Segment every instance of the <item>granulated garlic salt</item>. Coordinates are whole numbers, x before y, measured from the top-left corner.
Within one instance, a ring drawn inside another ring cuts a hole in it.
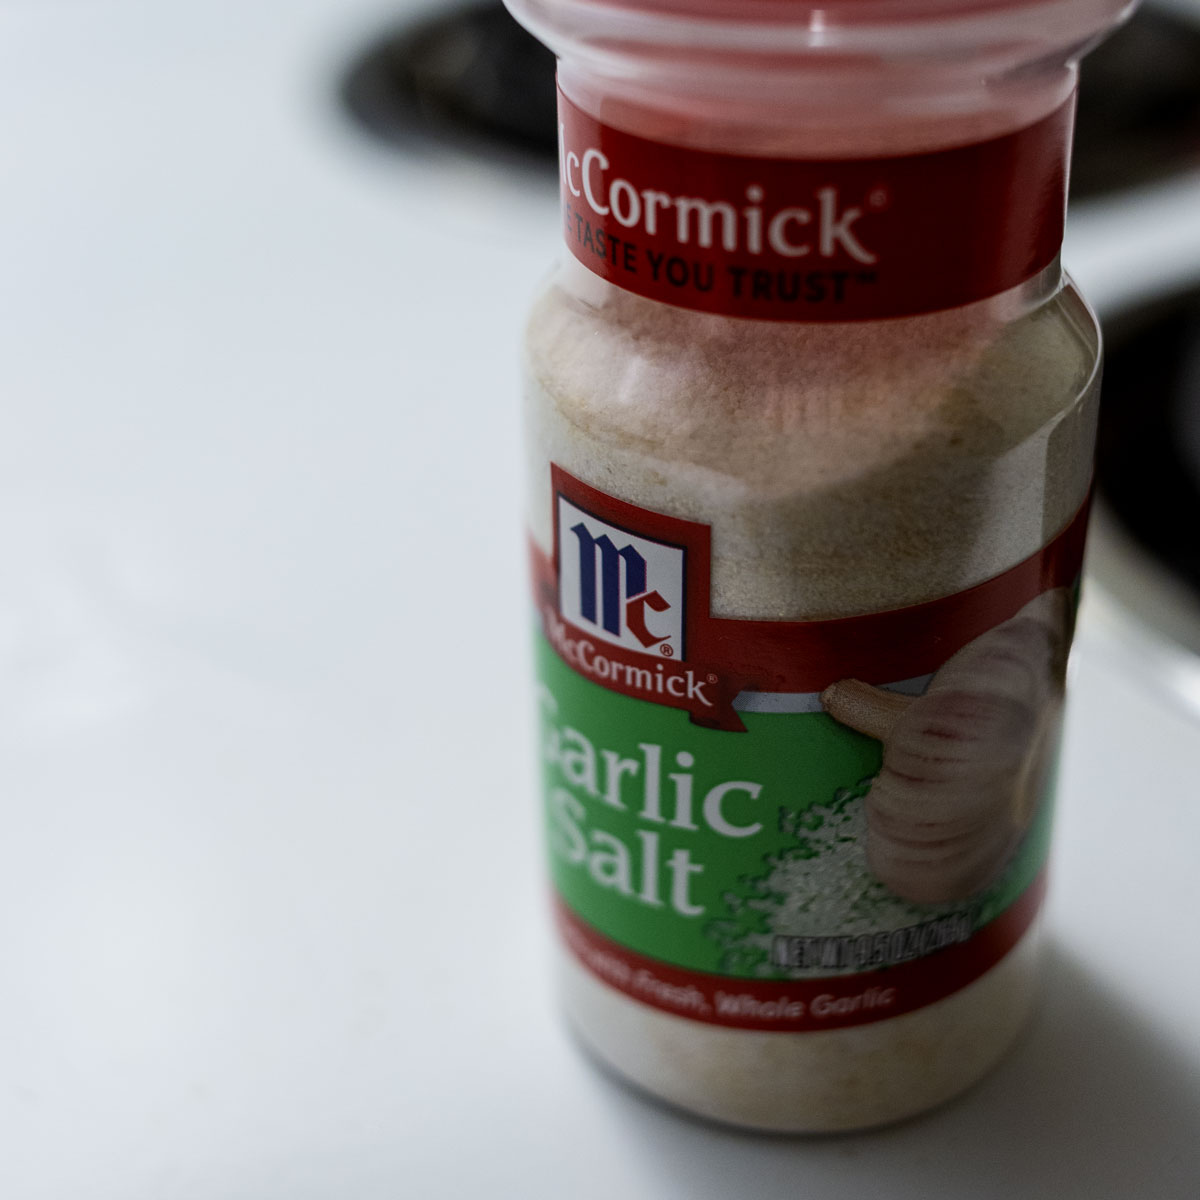
[[[753,95],[779,72],[813,70],[820,47],[784,21],[803,49],[794,63],[729,61],[727,74],[684,82],[654,48],[667,40],[686,56],[699,24],[649,3],[656,38],[626,43],[624,74],[608,74],[592,59],[560,70],[560,142],[568,261],[533,309],[526,346],[529,506],[539,619],[539,733],[567,1012],[583,1040],[612,1067],[654,1094],[707,1117],[768,1130],[837,1130],[876,1124],[919,1112],[962,1090],[998,1059],[1026,1018],[1034,992],[1037,925],[1051,817],[1050,778],[1083,532],[1096,419],[1098,336],[1091,314],[1061,277],[1057,261],[1073,69],[1045,52],[1019,97],[974,96],[1017,117],[971,142],[948,116],[945,144],[929,144],[940,92],[966,86],[959,75],[922,77],[920,149],[905,155],[901,119],[892,156],[738,155],[715,114],[736,83],[742,131],[752,126]],[[556,45],[579,49],[622,16],[561,0],[515,10]],[[843,149],[908,75],[902,54],[872,104],[849,106],[840,128],[836,94],[823,115]],[[1075,34],[1100,27],[1107,6],[1081,4]],[[1007,27],[1007,12],[978,28],[980,55]],[[722,2],[699,6],[711,21],[737,20]],[[946,31],[937,21],[922,26],[929,50]]]

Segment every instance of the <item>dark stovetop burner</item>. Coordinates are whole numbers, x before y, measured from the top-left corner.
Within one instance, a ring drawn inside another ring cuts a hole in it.
[[[466,7],[455,7],[389,33],[367,49],[342,78],[342,100],[359,123],[377,137],[403,150],[438,140],[483,154],[514,151],[552,164],[556,151],[555,57],[513,20],[498,0],[489,0]]]
[[[1082,74],[1071,182],[1073,198],[1085,198],[1153,182],[1200,165],[1200,22],[1190,21],[1160,9],[1144,8],[1086,59]]]
[[[515,22],[497,0],[488,0],[439,13],[385,35],[351,66],[342,82],[342,100],[360,123],[381,139],[406,150],[435,139],[478,151],[513,150],[551,162],[556,152],[554,58]],[[1089,57],[1082,84],[1072,183],[1073,197],[1086,197],[1156,180],[1200,163],[1200,26],[1161,10],[1144,9]]]
[[[1121,530],[1178,583],[1190,591],[1200,612],[1200,287],[1142,307],[1106,323],[1107,346],[1098,455],[1098,491]]]

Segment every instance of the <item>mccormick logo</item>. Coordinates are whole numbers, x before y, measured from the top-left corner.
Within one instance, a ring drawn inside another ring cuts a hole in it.
[[[633,652],[665,659],[684,658],[684,631],[686,548],[635,534],[597,518],[559,495],[557,512],[560,616],[596,638]]]
[[[568,193],[597,218],[610,219],[621,229],[648,239],[664,236],[680,247],[694,245],[708,251],[719,245],[726,254],[775,255],[786,260],[812,256],[824,259],[842,258],[861,264],[874,265],[879,257],[861,240],[857,225],[866,213],[888,207],[890,199],[886,188],[876,188],[859,204],[847,204],[833,184],[814,187],[803,196],[804,204],[777,202],[769,205],[767,188],[753,179],[728,193],[732,200],[672,194],[665,186],[642,187],[618,175],[608,157],[594,145],[577,152],[568,145],[565,123],[559,122],[561,183]]]

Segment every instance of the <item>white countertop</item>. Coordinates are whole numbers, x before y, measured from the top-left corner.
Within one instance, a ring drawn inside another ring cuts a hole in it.
[[[801,1196],[815,1200],[1194,1200],[1200,1185],[1200,975],[1196,952],[1199,726],[1139,673],[1093,603],[1083,623],[1064,768],[1046,1006],[1018,1052],[967,1098],[926,1119],[875,1135],[815,1140],[755,1139],[693,1123],[641,1100],[593,1071],[570,1044],[552,1006],[526,699],[525,564],[519,519],[516,348],[523,306],[557,248],[553,192],[450,154],[404,159],[359,136],[333,107],[333,80],[354,49],[406,5],[325,0],[169,5],[33,1],[0,6],[0,383],[0,1115],[0,1196],[7,1200],[474,1200],[691,1200]],[[1076,234],[1084,260],[1108,217],[1101,211]]]

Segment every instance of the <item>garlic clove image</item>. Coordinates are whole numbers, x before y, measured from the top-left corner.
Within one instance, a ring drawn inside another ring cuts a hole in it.
[[[882,764],[866,798],[868,863],[876,877],[897,895],[920,904],[964,899],[987,886],[1000,873],[1037,811],[1049,772],[1061,708],[1073,610],[1070,590],[1057,587],[1037,597],[1011,618],[966,644],[936,672],[923,696],[902,696],[852,678],[836,682],[822,692],[822,706],[837,721],[883,743]]]

